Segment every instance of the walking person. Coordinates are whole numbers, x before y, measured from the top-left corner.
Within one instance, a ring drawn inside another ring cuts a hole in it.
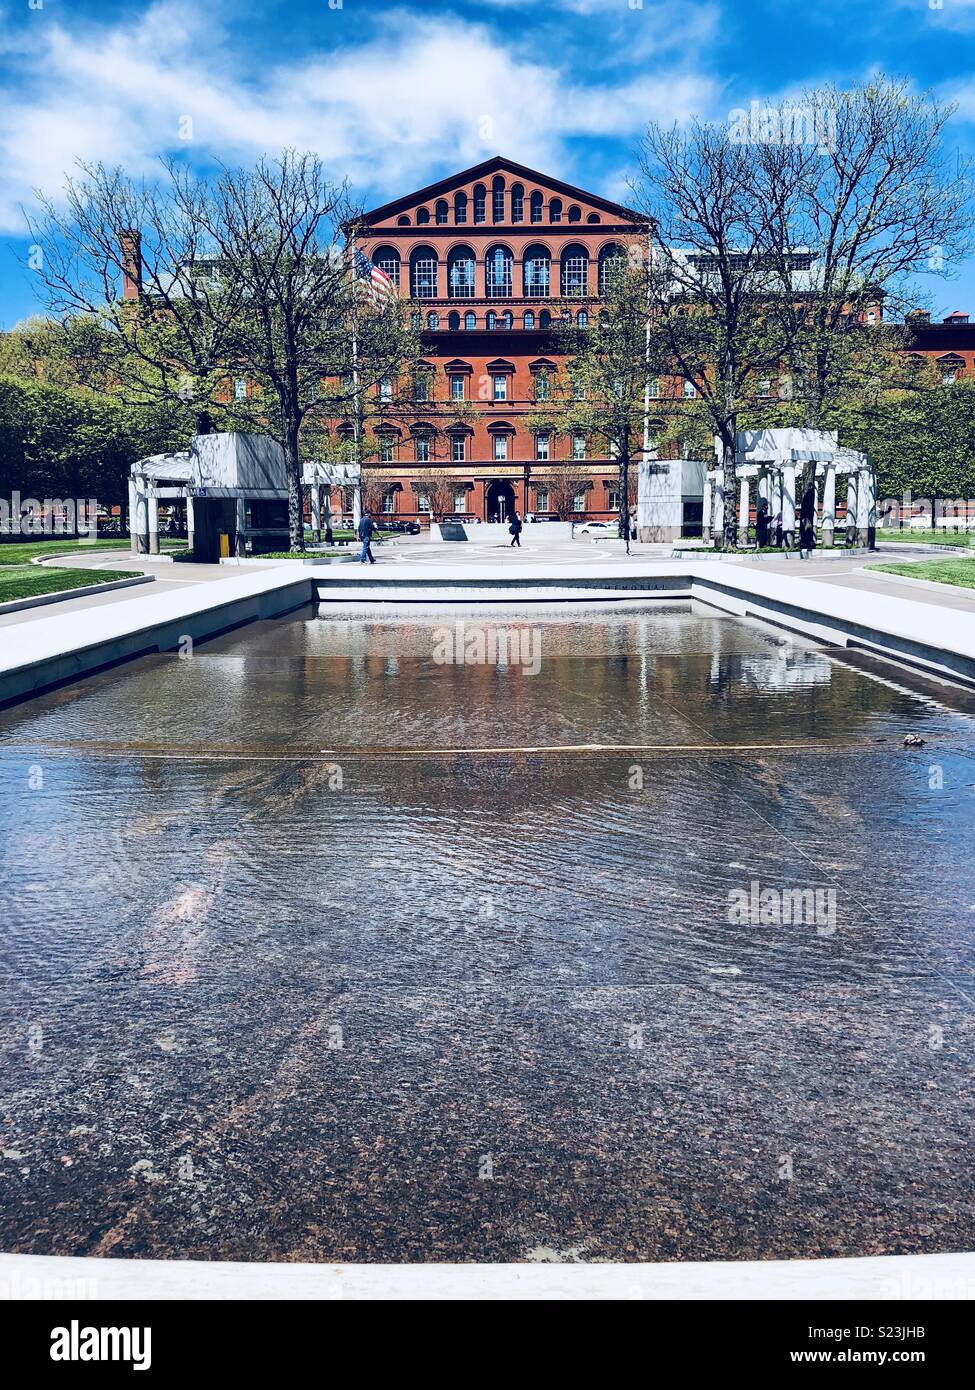
[[[511,546],[520,548],[520,536],[523,526],[522,520],[515,510],[509,527],[509,531],[512,537],[510,544]]]
[[[804,560],[811,558],[816,544],[815,525],[816,503],[817,499],[815,484],[811,483],[807,488],[802,498],[800,512],[800,558]]]
[[[375,529],[375,524],[371,517],[365,512],[360,519],[357,531],[358,538],[362,543],[362,550],[359,561],[364,564],[368,558],[370,565],[376,562],[371,550],[371,539]]]

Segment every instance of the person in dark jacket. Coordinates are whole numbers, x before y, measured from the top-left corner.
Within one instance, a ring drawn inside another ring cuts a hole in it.
[[[523,524],[518,513],[515,511],[509,526],[509,531],[512,537],[510,544],[512,547],[516,546],[520,549],[520,535],[523,528]]]
[[[367,559],[371,564],[376,562],[371,550],[371,539],[375,529],[375,524],[369,514],[362,514],[357,530],[357,535],[362,544],[362,550],[360,558],[360,563],[365,563]]]
[[[816,490],[815,483],[810,483],[802,497],[800,509],[800,556],[803,560],[811,557],[816,544],[815,526],[816,504]]]
[[[759,503],[756,515],[756,540],[759,548],[768,547],[770,530],[770,514],[769,504],[767,498],[762,498]]]

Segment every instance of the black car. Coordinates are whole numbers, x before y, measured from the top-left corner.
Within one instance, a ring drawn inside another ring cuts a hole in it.
[[[374,522],[376,530],[380,532],[386,532],[415,535],[420,534],[422,528],[417,522],[402,520],[378,519]]]

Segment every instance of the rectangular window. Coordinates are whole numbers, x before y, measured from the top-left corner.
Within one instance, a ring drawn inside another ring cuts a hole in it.
[[[536,488],[535,493],[535,502],[537,511],[547,511],[549,508],[549,495],[547,489],[540,489]]]
[[[585,492],[578,492],[573,499],[573,511],[578,513],[585,512],[586,497]]]
[[[536,401],[547,401],[549,398],[549,377],[547,372],[542,371],[536,373],[534,378],[535,390],[535,397]]]
[[[466,439],[462,436],[454,436],[451,441],[451,453],[452,461],[457,462],[461,462],[465,460],[466,456]]]
[[[379,442],[379,453],[380,461],[386,463],[393,461],[393,439],[391,435],[386,434],[381,436]]]
[[[608,510],[613,511],[618,511],[620,503],[620,495],[619,491],[615,489],[610,489],[608,496]]]
[[[655,400],[660,398],[660,388],[659,379],[654,378],[649,382],[649,394],[650,398]]]
[[[395,509],[395,495],[391,490],[383,493],[382,500],[382,513],[388,515],[393,514]]]
[[[247,380],[239,379],[234,381],[234,400],[243,400],[247,398]]]
[[[494,441],[493,456],[495,461],[503,461],[508,459],[508,437],[505,435],[494,436]]]
[[[535,457],[539,460],[548,460],[550,456],[550,436],[546,433],[536,435],[536,444]]]
[[[584,435],[577,433],[572,436],[572,458],[575,460],[583,460],[586,456],[586,441]]]
[[[503,374],[493,376],[494,400],[503,401],[507,399],[507,376]]]
[[[694,382],[689,379],[685,379],[683,385],[683,395],[685,399],[689,399],[696,398],[697,392]]]
[[[426,373],[421,373],[416,376],[414,383],[414,398],[416,402],[425,403],[429,401],[430,397],[430,385],[429,378]]]
[[[383,378],[379,384],[379,398],[383,401],[391,401],[393,396],[393,384],[391,378]]]
[[[771,387],[772,383],[770,378],[764,378],[759,380],[758,385],[758,396],[762,398],[767,398],[771,396],[772,392]]]
[[[430,502],[429,495],[424,492],[417,492],[416,496],[417,500],[417,512],[430,512]]]
[[[453,508],[454,512],[461,513],[466,512],[467,508],[467,490],[460,490],[454,493],[453,502]]]
[[[429,438],[423,436],[415,438],[415,460],[418,462],[430,462],[430,443]]]
[[[460,375],[453,375],[450,379],[450,399],[453,401],[463,401],[465,398],[465,384],[464,377]]]

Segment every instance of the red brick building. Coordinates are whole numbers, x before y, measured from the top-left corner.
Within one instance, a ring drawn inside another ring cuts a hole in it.
[[[933,362],[945,385],[949,385],[975,372],[975,325],[971,324],[967,313],[955,311],[939,322],[932,322],[927,311],[916,311],[907,318],[911,331],[908,349],[908,356]]]
[[[611,517],[617,510],[617,469],[610,458],[595,453],[590,439],[532,433],[525,424],[549,390],[559,363],[551,325],[567,311],[582,325],[598,310],[599,289],[608,259],[643,237],[641,216],[632,210],[500,157],[488,161],[367,212],[357,245],[390,276],[421,328],[425,369],[408,409],[390,393],[390,410],[370,426],[378,441],[375,458],[366,461],[370,492],[385,513],[406,518],[426,517],[429,501],[423,490],[423,474],[450,477],[450,515],[504,519],[514,511],[553,516],[555,493],[578,474],[580,481],[571,503],[576,517]]]

